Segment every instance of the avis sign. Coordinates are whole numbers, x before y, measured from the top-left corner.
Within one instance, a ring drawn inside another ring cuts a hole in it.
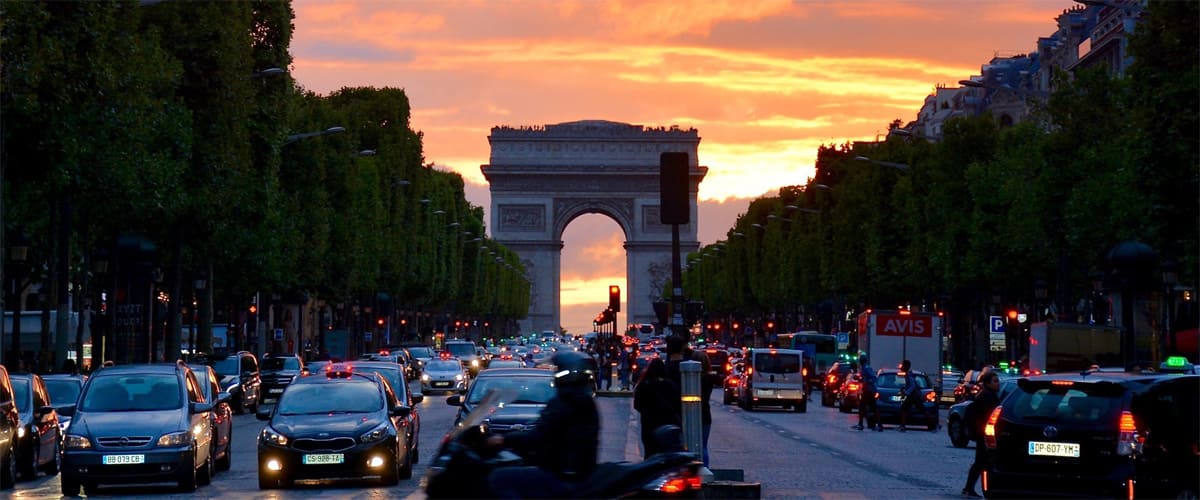
[[[914,337],[933,337],[933,317],[923,315],[879,314],[875,319],[874,325],[875,329],[874,334],[881,336]]]

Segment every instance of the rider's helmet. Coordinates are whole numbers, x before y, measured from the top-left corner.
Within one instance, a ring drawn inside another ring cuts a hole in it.
[[[559,351],[552,360],[556,368],[555,377],[555,385],[560,388],[579,387],[587,386],[592,383],[594,375],[586,355],[573,351]]]

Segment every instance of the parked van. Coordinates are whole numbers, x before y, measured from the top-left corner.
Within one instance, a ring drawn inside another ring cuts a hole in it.
[[[805,392],[804,351],[791,349],[751,349],[745,362],[746,368],[746,385],[739,395],[738,406],[749,411],[759,406],[779,406],[803,413],[807,411],[807,396]]]

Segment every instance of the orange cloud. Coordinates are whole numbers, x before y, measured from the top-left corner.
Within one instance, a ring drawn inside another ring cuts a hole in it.
[[[620,35],[629,37],[668,38],[683,34],[708,35],[714,24],[724,21],[747,21],[787,12],[792,6],[791,0],[774,0],[749,2],[734,0],[711,0],[703,2],[682,2],[667,0],[619,0],[603,4],[604,21]]]

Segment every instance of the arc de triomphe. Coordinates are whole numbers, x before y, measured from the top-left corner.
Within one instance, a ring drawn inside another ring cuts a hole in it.
[[[522,333],[560,330],[560,289],[562,236],[566,227],[577,217],[591,212],[608,216],[620,226],[625,236],[627,284],[622,288],[625,323],[618,318],[619,332],[629,323],[649,323],[656,320],[652,305],[671,276],[671,226],[660,224],[659,205],[660,191],[659,182],[660,154],[666,152],[687,152],[690,159],[689,194],[691,223],[680,227],[681,254],[698,250],[696,198],[698,187],[709,169],[698,165],[699,135],[695,129],[653,128],[609,121],[589,120],[534,127],[494,127],[489,138],[491,148],[490,163],[480,167],[490,185],[492,238],[519,255],[532,286],[529,316],[521,322]],[[601,302],[607,295],[607,288],[595,291]]]

